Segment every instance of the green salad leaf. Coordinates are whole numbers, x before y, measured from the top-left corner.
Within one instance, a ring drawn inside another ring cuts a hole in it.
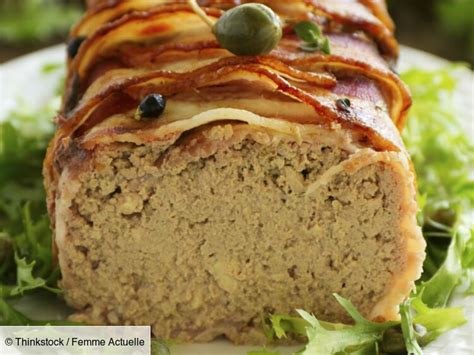
[[[269,318],[274,332],[272,336],[281,339],[289,335],[306,336],[308,340],[306,347],[297,354],[302,355],[351,354],[357,355],[368,354],[397,354],[405,352],[415,355],[422,355],[421,345],[427,345],[443,333],[467,323],[462,308],[431,308],[422,302],[422,294],[414,295],[400,306],[401,321],[390,321],[379,323],[369,321],[361,315],[350,301],[334,294],[339,303],[354,320],[355,325],[349,325],[319,321],[315,316],[301,310],[297,310],[300,317],[295,317],[279,315],[270,315]]]
[[[422,222],[429,225],[433,217],[448,217],[437,221],[443,224],[451,222],[449,216],[453,217],[460,207],[465,208],[473,205],[474,199],[474,181],[468,170],[474,166],[474,146],[461,123],[459,118],[460,112],[453,99],[452,94],[456,87],[458,78],[465,69],[456,65],[438,70],[426,70],[412,69],[402,74],[402,78],[410,87],[414,102],[404,133],[404,139],[415,166],[420,194],[427,197]],[[447,213],[435,214],[441,210],[448,209]]]
[[[42,288],[55,293],[60,293],[60,290],[56,288],[48,286],[48,280],[43,278],[34,276],[34,272],[36,260],[34,260],[28,264],[25,258],[20,258],[15,254],[15,259],[17,266],[17,284],[12,290],[11,288],[10,296],[22,295],[29,290],[33,290]]]
[[[400,309],[401,323],[402,333],[404,337],[406,350],[408,354],[419,355],[423,355],[422,350],[417,340],[416,336],[417,336],[414,324],[413,316],[411,306],[411,301],[410,299],[400,304]]]
[[[76,4],[68,3],[58,0],[3,0],[0,3],[0,41],[10,43],[29,43],[40,40],[47,40],[56,35],[65,35],[69,31],[71,24],[75,23],[80,17],[82,13],[81,7]]]
[[[11,306],[2,298],[0,298],[0,325],[8,325],[10,326],[31,324],[31,320],[21,313],[16,310]]]
[[[1,299],[17,297],[42,289],[57,293],[56,283],[59,276],[59,268],[53,264],[51,232],[46,207],[42,173],[42,164],[47,146],[52,136],[54,128],[52,121],[59,104],[59,98],[55,98],[39,110],[32,110],[19,101],[18,109],[8,115],[8,119],[0,123],[0,295]],[[15,314],[3,300],[0,324],[12,322],[22,318],[19,314]]]
[[[420,219],[427,242],[427,257],[425,261],[421,285],[423,289],[423,300],[428,306],[441,307],[446,305],[455,287],[467,276],[471,273],[474,266],[473,229],[471,213],[474,205],[474,178],[472,172],[474,165],[474,146],[470,138],[466,134],[459,118],[460,113],[453,101],[452,93],[456,87],[457,79],[462,74],[463,68],[452,66],[437,71],[411,70],[401,76],[409,84],[413,95],[414,103],[404,136],[405,141],[414,163],[418,178],[419,191],[424,201],[424,206]]]
[[[449,246],[445,260],[433,276],[427,281],[421,283],[420,287],[423,291],[423,301],[428,305],[432,307],[442,307],[446,306],[454,289],[460,282],[465,270],[462,263],[464,253],[466,249],[465,242],[468,238],[472,238],[472,229],[470,232],[463,227],[454,232],[450,246]]]
[[[321,324],[313,315],[301,310],[297,311],[302,318],[310,325],[306,328],[306,334],[308,339],[308,343],[304,351],[301,352],[302,355],[316,355],[346,353],[358,353],[376,350],[377,342],[381,341],[386,330],[395,326],[396,322],[377,323],[366,320],[356,309],[350,301],[335,294],[336,299],[352,318],[355,322],[355,325],[349,326],[341,326],[335,329],[328,329]]]
[[[417,334],[417,339],[420,345],[424,346],[435,340],[440,335],[452,329],[459,327],[467,322],[462,308],[431,308],[424,303],[422,299],[422,293],[417,294],[419,295],[413,297],[410,301],[413,310],[416,314],[413,323],[422,327],[423,331]]]

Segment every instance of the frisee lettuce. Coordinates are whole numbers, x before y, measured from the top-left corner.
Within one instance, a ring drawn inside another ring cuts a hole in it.
[[[453,100],[452,95],[457,83],[457,78],[464,71],[458,65],[434,71],[411,70],[403,74],[403,78],[410,86],[414,100],[414,105],[411,111],[404,137],[415,166],[421,199],[424,207],[420,219],[427,242],[427,257],[424,264],[424,272],[418,290],[422,290],[423,300],[430,307],[442,307],[446,305],[455,287],[465,278],[469,278],[474,267],[474,258],[472,214],[474,203],[474,180],[472,170],[474,166],[474,146],[464,129],[459,117],[460,113]]]
[[[469,271],[463,267],[463,259],[469,257],[469,251],[466,247],[466,244],[469,239],[472,239],[473,233],[472,229],[468,230],[467,226],[463,225],[455,229],[447,253],[445,260],[434,275],[427,282],[423,282],[417,287],[423,292],[423,301],[430,306],[435,307],[444,307],[448,302],[455,287],[459,285],[464,273]]]
[[[60,98],[56,97],[39,110],[32,110],[20,102],[16,111],[10,113],[7,120],[0,123],[0,302],[0,324],[31,324],[31,320],[13,309],[5,300],[15,298],[41,289],[59,294],[56,284],[59,277],[59,269],[52,261],[52,243],[46,207],[42,173],[42,164],[47,146],[54,130],[52,119],[58,107]]]
[[[418,355],[422,355],[422,350],[417,340],[417,332],[414,326],[413,314],[412,313],[411,304],[412,300],[408,299],[400,305],[401,327],[405,342],[405,347],[408,354]]]
[[[270,315],[269,320],[272,325],[271,340],[274,336],[279,339],[284,338],[289,335],[306,336],[308,340],[307,346],[296,354],[303,355],[352,354],[398,354],[405,351],[409,354],[422,355],[421,345],[427,345],[441,334],[466,323],[462,308],[431,308],[422,302],[422,294],[414,295],[400,306],[401,321],[390,321],[379,323],[369,321],[361,315],[350,301],[334,294],[339,303],[353,319],[355,324],[351,325],[323,322],[319,321],[315,316],[301,310],[297,311],[300,317],[295,317],[283,315]]]
[[[386,330],[395,326],[395,322],[376,323],[366,320],[356,309],[350,301],[336,295],[335,296],[338,302],[350,315],[354,321],[355,325],[340,327],[336,329],[328,329],[321,324],[314,316],[302,310],[298,310],[299,315],[310,324],[306,328],[306,334],[309,341],[305,349],[301,352],[301,355],[316,355],[346,353],[366,353],[364,352],[374,353]]]
[[[410,301],[412,308],[416,315],[413,320],[415,325],[422,327],[423,331],[417,334],[417,339],[420,345],[425,346],[442,334],[448,331],[458,327],[466,323],[463,309],[459,307],[453,308],[431,308],[424,303],[422,299],[422,293],[420,293],[416,296],[411,298]]]
[[[356,309],[350,301],[334,294],[339,304],[345,309],[355,322],[355,325],[346,325],[319,321],[315,316],[302,310],[296,310],[300,317],[294,317],[283,315],[270,315],[269,320],[272,325],[273,333],[269,333],[271,337],[276,336],[278,339],[285,338],[290,334],[307,337],[309,341],[307,346],[297,354],[307,355],[316,354],[358,353],[375,349],[383,339],[385,332],[399,324],[398,322],[377,323],[366,320]]]

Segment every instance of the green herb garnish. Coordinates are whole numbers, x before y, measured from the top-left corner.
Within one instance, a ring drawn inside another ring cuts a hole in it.
[[[303,50],[309,52],[320,51],[326,54],[331,54],[329,39],[325,36],[323,34],[320,27],[316,24],[312,22],[308,21],[302,21],[297,24],[294,29],[297,35],[304,43],[299,47]]]

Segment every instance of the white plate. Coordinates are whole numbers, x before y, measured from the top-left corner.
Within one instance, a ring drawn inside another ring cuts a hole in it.
[[[59,74],[42,74],[41,69],[45,64],[56,63],[61,63],[65,58],[63,46],[56,46],[23,57],[0,66],[0,121],[6,117],[9,111],[14,108],[19,97],[32,108],[37,108],[48,101],[54,91]],[[466,325],[443,335],[427,347],[423,352],[427,355],[472,355],[474,348],[474,297],[464,298],[460,294],[453,297],[452,306],[464,306],[469,321]],[[209,344],[199,344],[176,346],[172,347],[172,355],[245,355],[248,350],[258,350],[258,347],[240,347],[234,346],[224,341],[219,341]],[[472,72],[466,70],[465,74],[461,80],[456,99],[463,112],[466,116],[464,121],[469,135],[474,135],[474,119],[473,115],[474,87]],[[400,70],[405,70],[411,67],[418,67],[435,69],[447,65],[446,61],[426,53],[405,47],[402,51],[400,63]],[[50,300],[28,300],[19,306],[24,310],[34,310],[37,316],[41,318],[58,318],[65,314],[64,307],[52,306]],[[292,349],[286,349],[282,350],[282,355],[291,353]]]

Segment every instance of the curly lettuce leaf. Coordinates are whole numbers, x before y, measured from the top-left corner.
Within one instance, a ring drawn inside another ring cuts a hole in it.
[[[12,208],[10,213],[15,213],[9,219],[0,234],[0,259],[2,266],[0,269],[0,288],[2,297],[18,295],[27,290],[32,290],[36,288],[52,286],[58,278],[51,275],[57,275],[57,273],[52,265],[51,234],[47,217],[43,215],[34,220],[31,218],[32,208],[30,204],[26,204],[23,208],[20,207]],[[23,231],[17,231],[23,229]]]
[[[404,136],[407,147],[412,157],[415,166],[420,195],[423,196],[423,210],[420,220],[427,243],[427,253],[422,280],[424,302],[433,307],[441,307],[446,305],[454,289],[461,281],[463,276],[470,274],[474,265],[473,230],[470,215],[474,205],[474,175],[468,169],[474,166],[474,144],[466,134],[459,117],[460,112],[454,104],[453,93],[462,70],[458,65],[437,70],[425,70],[413,69],[401,75],[410,87],[414,101]]]
[[[12,297],[22,295],[26,292],[33,291],[39,289],[45,289],[51,292],[58,293],[61,291],[54,287],[59,276],[59,271],[58,267],[52,264],[52,248],[51,233],[47,216],[45,216],[34,222],[31,217],[30,205],[27,203],[21,210],[23,232],[13,236],[3,233],[3,239],[8,242],[13,254],[5,258],[4,262],[11,267],[5,269],[0,280],[0,297]],[[11,281],[14,275],[16,275],[16,283]],[[14,263],[10,260],[13,255]]]
[[[414,103],[404,133],[404,139],[415,166],[420,194],[427,197],[426,212],[432,212],[432,207],[437,207],[443,204],[448,207],[459,205],[463,207],[472,206],[474,202],[474,180],[467,168],[474,166],[474,146],[461,124],[458,108],[454,105],[453,96],[459,75],[463,75],[461,69],[458,65],[437,70],[430,70],[412,69],[402,74],[402,78],[409,86],[412,93]],[[424,217],[430,217],[426,213]]]
[[[30,110],[27,105],[19,103],[18,109],[8,115],[6,120],[0,124],[0,298],[15,297],[41,289],[57,293],[55,285],[59,275],[59,270],[52,262],[52,238],[47,215],[42,173],[42,165],[46,149],[54,130],[52,120],[59,105],[58,96],[39,110]]]
[[[269,316],[270,324],[269,330],[266,331],[266,334],[269,339],[273,339],[275,336],[279,339],[286,337],[286,333],[301,335],[306,335],[306,328],[308,325],[307,321],[303,318],[284,315],[275,314]]]
[[[300,317],[296,317],[277,315],[269,316],[275,336],[280,339],[289,335],[306,336],[308,340],[306,347],[297,354],[302,355],[314,355],[349,354],[353,355],[372,354],[397,354],[404,352],[414,355],[422,355],[421,345],[426,345],[443,333],[466,323],[463,310],[459,308],[431,308],[422,302],[422,294],[413,296],[400,306],[401,321],[389,321],[382,323],[371,322],[361,315],[350,301],[334,294],[339,303],[354,320],[354,325],[324,322],[319,321],[315,316],[301,310],[297,311]]]
[[[411,300],[408,300],[400,305],[401,325],[402,333],[404,337],[406,349],[407,353],[411,355],[423,355],[422,349],[418,343],[416,336],[417,336],[416,331],[414,325],[413,316],[411,306]]]
[[[15,259],[17,266],[17,285],[13,288],[12,288],[9,296],[23,295],[25,292],[42,288],[54,293],[60,293],[61,291],[56,288],[48,286],[48,280],[43,278],[34,276],[34,271],[36,260],[34,260],[30,263],[27,263],[26,258],[19,258],[16,254]]]
[[[464,258],[472,258],[466,247],[468,239],[472,244],[473,231],[464,226],[460,226],[454,233],[453,238],[447,252],[445,260],[441,266],[431,278],[427,282],[422,282],[419,286],[423,291],[423,301],[431,307],[445,307],[447,304],[454,290],[460,283],[466,269],[462,266]]]
[[[426,305],[423,301],[423,291],[410,300],[413,311],[417,314],[414,318],[414,324],[424,327],[425,334],[418,334],[418,340],[420,344],[424,346],[428,344],[444,333],[465,324],[467,321],[464,314],[464,310],[460,307],[454,308],[432,308]]]
[[[339,303],[355,321],[355,325],[346,325],[319,321],[315,316],[302,310],[296,310],[301,318],[281,316],[273,316],[270,318],[276,336],[279,338],[285,337],[289,334],[298,335],[305,335],[308,339],[308,343],[305,348],[299,354],[303,355],[336,354],[340,353],[349,354],[361,354],[375,349],[383,338],[385,331],[399,324],[396,322],[377,323],[366,320],[356,309],[350,301],[337,295],[334,295]]]
[[[377,323],[366,320],[356,309],[350,301],[335,294],[336,299],[352,318],[356,324],[352,326],[341,327],[336,330],[328,330],[312,315],[304,311],[298,311],[301,317],[307,321],[309,325],[306,329],[308,340],[308,344],[303,352],[300,353],[303,355],[316,355],[346,353],[351,353],[355,354],[375,349],[377,345],[383,338],[384,332],[388,329],[393,327],[398,323],[394,322]]]
[[[463,267],[465,271],[465,277],[469,285],[466,291],[466,295],[474,295],[474,237],[474,233],[471,228],[471,235],[470,239],[466,243],[464,252],[462,257]]]

